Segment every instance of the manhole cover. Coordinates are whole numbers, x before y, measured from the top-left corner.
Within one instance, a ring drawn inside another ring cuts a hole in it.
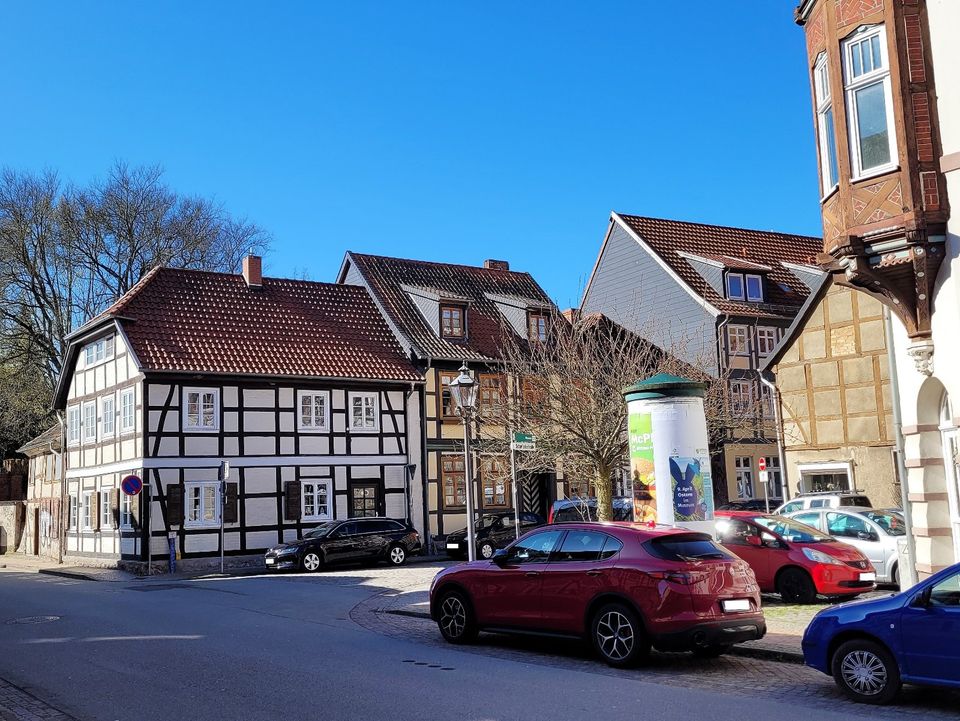
[[[40,624],[58,621],[62,617],[54,615],[44,615],[40,616],[31,616],[11,619],[6,621],[6,625],[27,625]]]

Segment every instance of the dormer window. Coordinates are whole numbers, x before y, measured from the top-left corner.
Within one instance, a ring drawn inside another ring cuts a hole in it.
[[[464,308],[461,306],[449,305],[441,305],[441,333],[442,337],[447,338],[461,339],[465,336],[464,315]]]
[[[528,339],[532,341],[542,342],[546,342],[547,338],[547,316],[541,312],[528,312]]]
[[[743,274],[737,273],[728,273],[726,277],[727,298],[733,300],[744,300],[745,296],[744,291],[744,278]]]
[[[114,354],[114,337],[111,333],[111,335],[101,338],[88,344],[84,348],[84,354],[85,366],[90,366],[111,359]]]
[[[763,302],[763,284],[761,275],[745,275],[746,283],[746,297],[748,301],[755,302]]]

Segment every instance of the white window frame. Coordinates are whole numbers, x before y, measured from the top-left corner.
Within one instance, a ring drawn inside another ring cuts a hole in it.
[[[805,477],[808,476],[822,474],[829,474],[838,475],[841,473],[845,474],[847,478],[847,488],[841,490],[853,491],[856,487],[853,463],[850,461],[840,461],[838,462],[806,463],[797,464],[801,492],[806,492]]]
[[[203,481],[201,482],[188,482],[184,484],[183,528],[219,528],[221,508],[220,495],[220,481]],[[213,487],[214,492],[213,507],[213,519],[208,520],[203,518],[208,504],[205,489]],[[195,490],[199,490],[199,500],[197,518],[191,519],[192,505],[192,495]]]
[[[333,519],[333,493],[331,480],[327,479],[310,479],[301,481],[301,517],[303,521],[327,521]],[[327,502],[326,500],[327,513],[318,513],[319,505],[317,501],[320,486],[325,486]],[[313,513],[307,513],[308,503],[308,497],[312,498]],[[313,490],[308,490],[311,486]]]
[[[297,420],[297,426],[300,431],[307,432],[318,433],[329,432],[330,428],[330,391],[313,391],[299,390],[297,393],[297,404],[296,408]],[[303,401],[307,397],[311,398],[311,423],[306,425],[303,422],[303,411],[302,407]],[[319,420],[316,415],[316,397],[323,397],[323,415]]]
[[[751,404],[753,400],[753,385],[749,380],[735,379],[730,381],[730,406],[732,414],[739,414],[744,415],[748,413]],[[746,388],[746,393],[738,393],[736,388]],[[740,406],[741,402],[744,405]],[[739,398],[744,400],[737,400]]]
[[[132,501],[132,496],[126,494],[121,492],[120,499],[120,514],[119,523],[121,529],[133,529]]]
[[[745,300],[745,293],[746,291],[744,273],[733,273],[727,272],[725,282],[727,294],[727,298],[731,300]],[[731,287],[730,282],[733,277],[739,278],[740,284],[740,294],[733,294]]]
[[[80,446],[82,435],[81,425],[82,427],[82,413],[80,404],[75,404],[67,407],[67,446]]]
[[[748,326],[742,325],[727,325],[727,335],[728,351],[730,355],[741,356],[749,356],[750,352],[749,339],[749,330]],[[738,343],[740,347],[734,351],[734,336],[738,336]],[[739,341],[740,335],[742,335],[742,345]]]
[[[120,416],[120,434],[134,432],[136,426],[136,397],[134,388],[120,390],[119,414]],[[127,417],[125,413],[125,402],[129,397],[130,421],[129,426],[127,423]]]
[[[90,368],[113,359],[115,352],[115,335],[111,334],[100,338],[85,345],[83,349],[84,355],[84,368]]]
[[[101,438],[110,438],[114,436],[116,431],[116,397],[113,393],[99,397]],[[109,403],[109,410],[106,408]],[[109,421],[109,431],[108,428],[108,419]]]
[[[775,417],[775,401],[773,392],[770,387],[762,383],[760,384],[760,400],[761,412],[764,418],[769,419]]]
[[[210,433],[215,433],[219,431],[220,422],[220,388],[208,387],[185,387],[183,391],[181,412],[183,432]],[[202,397],[206,394],[213,394],[213,424],[208,426],[199,425],[203,418]],[[190,394],[198,394],[198,425],[190,424],[189,405]]]
[[[84,444],[97,442],[98,434],[98,404],[96,400],[82,402],[82,438]],[[89,412],[92,408],[92,414]]]
[[[77,494],[70,494],[69,497],[68,524],[68,530],[75,530],[78,528],[79,520],[79,498]]]
[[[99,492],[99,499],[100,529],[110,529],[114,528],[114,520],[112,514],[112,500],[111,495],[113,489],[101,489]]]
[[[852,181],[857,181],[889,172],[899,167],[896,134],[896,126],[894,119],[889,60],[888,55],[887,38],[884,24],[860,27],[856,32],[841,43],[844,72],[844,85],[848,126]],[[857,114],[856,92],[877,83],[881,84],[884,94],[889,156],[890,160],[886,164],[863,169],[859,139],[859,128]],[[853,79],[852,49],[875,36],[879,38],[880,66]]]
[[[761,275],[755,274],[746,274],[744,277],[744,293],[748,302],[763,302],[764,298],[763,289],[763,279]],[[751,296],[749,288],[751,279],[757,282],[759,289],[759,294],[755,296]]]
[[[813,72],[818,135],[818,146],[820,159],[822,199],[828,197],[839,185],[839,158],[837,154],[836,131],[836,116],[834,112],[830,84],[828,59],[826,53],[821,53],[816,60]],[[831,140],[833,149],[833,163],[830,162],[830,144]],[[828,112],[831,118],[832,127],[828,129],[827,120]],[[836,177],[831,177],[833,169],[836,165]]]
[[[93,520],[94,522],[92,503],[92,499],[95,492],[91,490],[81,492],[79,522],[80,530],[87,531],[93,530]]]
[[[761,326],[756,328],[756,344],[758,355],[762,357],[768,356],[775,350],[777,343],[777,333],[776,328],[772,327]]]
[[[737,486],[738,498],[743,499],[749,499],[755,497],[756,490],[754,485],[753,468],[753,458],[750,456],[735,456],[735,479]],[[741,487],[746,488],[749,483],[750,494],[746,495],[740,492]],[[741,462],[746,461],[745,465]]]
[[[350,430],[357,433],[378,433],[380,429],[379,392],[352,392],[348,394],[348,422]],[[366,401],[372,399],[374,421],[372,426],[363,425],[359,426],[355,425],[353,410],[355,399],[363,399],[365,409],[366,405]]]

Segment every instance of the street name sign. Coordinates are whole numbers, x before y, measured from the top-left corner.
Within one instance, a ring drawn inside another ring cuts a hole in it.
[[[534,451],[536,448],[535,437],[531,434],[527,433],[515,432],[511,444],[511,449],[517,451]]]

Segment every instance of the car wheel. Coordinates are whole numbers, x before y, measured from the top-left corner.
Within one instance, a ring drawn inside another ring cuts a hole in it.
[[[730,650],[731,646],[727,645],[708,645],[710,646],[695,647],[692,651],[695,657],[707,659],[717,658],[726,653]]]
[[[463,644],[471,642],[476,638],[478,631],[470,604],[465,595],[459,591],[451,591],[444,594],[439,600],[437,609],[437,621],[440,632],[446,641],[453,644]]]
[[[479,556],[484,559],[489,559],[493,556],[495,549],[492,543],[486,541],[481,543],[478,550],[479,552]]]
[[[598,655],[610,666],[623,668],[635,665],[649,653],[650,645],[637,614],[624,604],[613,603],[602,606],[594,615],[591,625],[591,640]]]
[[[817,592],[812,580],[806,572],[798,568],[787,568],[782,572],[777,580],[777,590],[784,602],[789,603],[809,604],[815,601]]]
[[[848,696],[855,701],[872,704],[886,704],[897,695],[901,686],[900,672],[895,659],[882,645],[866,639],[856,639],[844,643],[839,647],[832,658],[831,669],[837,686]]]
[[[894,565],[892,572],[892,582],[899,590],[900,586],[900,578],[899,565]]]
[[[322,565],[322,560],[319,554],[313,551],[306,552],[301,560],[301,567],[304,571],[311,572],[315,572],[319,570]]]
[[[395,566],[401,566],[406,560],[407,554],[403,546],[398,544],[390,547],[387,556],[390,565]]]

